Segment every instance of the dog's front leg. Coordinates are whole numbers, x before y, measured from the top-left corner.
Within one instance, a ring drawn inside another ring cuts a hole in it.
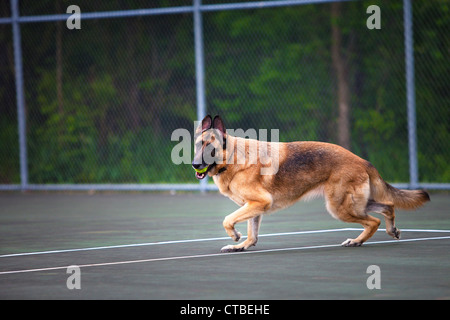
[[[262,214],[269,209],[271,204],[266,203],[262,202],[248,202],[248,203],[228,216],[224,220],[223,225],[227,233],[234,241],[238,241],[241,237],[241,233],[237,232],[234,226],[235,224],[243,221],[248,220],[248,235],[247,239],[243,242],[237,245],[229,245],[222,248],[220,252],[228,252],[243,251],[256,244],[260,224],[262,218]]]

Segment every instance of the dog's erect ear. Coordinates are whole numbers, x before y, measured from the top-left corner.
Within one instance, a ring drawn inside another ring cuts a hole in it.
[[[212,127],[219,130],[222,134],[225,134],[226,130],[226,129],[222,120],[220,116],[218,115],[216,115],[213,121],[213,123]]]
[[[212,126],[212,117],[209,115],[207,115],[202,121],[202,132],[207,130],[211,128]]]

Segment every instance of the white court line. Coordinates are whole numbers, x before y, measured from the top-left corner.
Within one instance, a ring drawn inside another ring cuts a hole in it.
[[[450,230],[432,229],[400,229],[401,232],[421,232],[438,233],[450,233]],[[365,229],[361,228],[344,228],[347,230],[362,231]],[[376,231],[386,231],[386,229],[380,228]]]
[[[0,255],[0,258],[15,257],[21,256],[49,254],[73,252],[86,251],[110,249],[124,248],[129,247],[149,246],[171,244],[201,242],[223,240],[229,240],[229,237],[218,237],[214,238],[203,238],[197,239],[175,240],[156,242],[132,244],[119,245],[107,246],[93,247],[81,248],[67,249],[44,251],[35,252],[17,253]],[[283,236],[292,235],[310,234],[319,233],[324,233],[346,231],[362,231],[362,228],[340,228],[336,229],[330,229],[318,230],[302,231],[279,233],[263,234],[258,236],[261,237]],[[401,229],[402,232],[425,232],[450,233],[450,230],[422,229]],[[381,228],[376,231],[384,231],[386,230]],[[245,235],[240,239],[246,239]]]
[[[231,253],[221,253],[197,255],[183,256],[159,258],[144,259],[140,260],[122,261],[92,264],[76,265],[80,268],[104,266],[119,265],[163,261],[177,260],[201,258],[224,256],[229,256],[247,254],[267,253],[274,252],[291,251],[326,248],[336,247],[340,247],[342,244],[330,244],[326,245],[322,245],[286,248],[270,249],[251,251],[247,251]],[[378,241],[368,242],[364,243],[364,246],[386,243],[413,242],[422,241],[437,240],[450,239],[450,236],[444,236],[442,237],[416,238],[412,239]],[[59,266],[57,267],[51,267],[34,269],[18,270],[6,271],[0,272],[0,275],[10,274],[25,273],[44,271],[48,271],[66,269],[71,266]]]
[[[68,249],[45,251],[36,252],[20,253],[8,254],[0,255],[0,258],[23,256],[32,255],[37,255],[59,253],[86,251],[97,250],[110,249],[131,247],[148,246],[171,244],[187,243],[198,242],[215,241],[220,240],[230,240],[230,237],[226,237],[206,238],[197,239],[175,240],[157,242],[145,243],[131,244],[108,246],[92,247],[84,248]],[[320,230],[302,231],[292,232],[278,233],[264,234],[258,236],[260,237],[283,236],[290,235],[321,233],[344,231],[352,230],[355,228],[340,228],[338,229],[328,229]],[[246,236],[242,236],[241,240],[242,239],[246,239]],[[450,229],[448,232],[450,233]]]

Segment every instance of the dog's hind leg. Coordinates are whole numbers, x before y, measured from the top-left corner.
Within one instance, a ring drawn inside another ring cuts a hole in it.
[[[366,209],[369,195],[367,183],[361,183],[363,184],[350,186],[349,188],[343,190],[335,188],[329,188],[325,190],[326,194],[326,202],[328,211],[336,218],[342,221],[352,223],[359,223],[364,227],[364,231],[355,239],[348,239],[341,244],[344,246],[360,246],[372,236],[377,230],[380,224],[380,219],[371,216],[366,213]]]
[[[374,217],[369,215],[367,215],[363,218],[348,216],[340,220],[347,222],[359,223],[364,227],[364,231],[355,239],[348,239],[342,243],[342,246],[349,247],[360,246],[370,238],[377,230],[380,224],[380,219]]]
[[[395,213],[393,204],[385,204],[377,202],[373,200],[369,200],[365,210],[366,213],[373,212],[381,214],[385,217],[386,229],[386,233],[391,236],[395,239],[400,239],[400,235],[401,233],[399,229],[395,227]]]

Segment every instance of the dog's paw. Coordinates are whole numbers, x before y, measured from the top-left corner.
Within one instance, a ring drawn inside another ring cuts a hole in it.
[[[398,228],[394,227],[393,230],[393,238],[397,240],[399,240],[401,237],[401,232]]]
[[[386,233],[392,237],[397,240],[399,240],[401,236],[401,231],[397,228],[395,227],[393,227],[389,229],[387,227],[386,232]]]
[[[353,239],[348,239],[342,243],[341,246],[348,247],[354,247],[361,246],[362,244],[361,242],[357,242]]]
[[[236,242],[238,242],[241,238],[242,234],[239,232],[235,230],[234,229],[234,233],[231,238]]]
[[[237,252],[244,251],[244,247],[239,247],[231,245],[227,245],[227,246],[222,247],[220,251],[222,253]]]

